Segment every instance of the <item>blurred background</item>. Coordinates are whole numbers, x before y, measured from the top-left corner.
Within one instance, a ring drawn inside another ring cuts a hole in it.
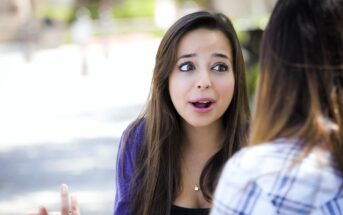
[[[51,210],[59,210],[59,185],[67,182],[72,193],[78,197],[82,214],[97,215],[112,213],[115,190],[115,167],[117,147],[122,132],[128,124],[138,116],[148,95],[155,54],[161,38],[168,27],[181,16],[194,11],[204,9],[213,9],[223,12],[233,20],[242,45],[246,64],[250,99],[252,104],[258,72],[258,56],[260,40],[275,0],[76,0],[0,0],[0,191],[0,215],[15,215],[37,210],[43,204]]]

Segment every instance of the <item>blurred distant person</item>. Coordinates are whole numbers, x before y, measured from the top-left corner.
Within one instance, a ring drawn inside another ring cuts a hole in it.
[[[34,1],[32,0],[16,0],[12,3],[14,4],[16,8],[15,12],[17,13],[19,20],[19,25],[20,23],[19,29],[18,36],[20,44],[23,54],[25,60],[29,62],[32,58],[32,54],[34,50],[35,41],[37,36],[37,32],[38,30],[35,22],[34,15]]]
[[[83,7],[79,9],[78,9],[76,13],[76,18],[71,27],[71,30],[73,42],[80,46],[81,54],[81,74],[83,75],[87,75],[87,46],[91,39],[93,32],[93,24],[91,19],[89,10],[87,8]]]
[[[104,55],[107,59],[109,57],[110,51],[111,33],[114,32],[115,28],[112,14],[111,5],[109,1],[101,1],[99,11],[99,26],[101,30],[102,36],[101,40],[103,45]]]

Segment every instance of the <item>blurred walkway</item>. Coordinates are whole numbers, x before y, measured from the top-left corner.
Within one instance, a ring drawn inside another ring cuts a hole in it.
[[[43,50],[39,51],[34,54],[31,62],[27,63],[20,52],[11,49],[0,53],[0,162],[1,169],[0,176],[0,215],[10,215],[24,214],[29,211],[37,209],[41,205],[46,205],[52,210],[58,210],[59,204],[59,187],[61,183],[67,183],[74,194],[78,197],[82,214],[91,215],[111,214],[113,206],[115,183],[114,176],[115,158],[118,141],[123,130],[140,112],[148,95],[152,70],[159,39],[144,35],[132,35],[125,37],[111,39],[106,55],[102,41],[93,41],[87,48],[86,59],[87,75],[82,75],[82,59],[79,47],[75,45],[64,45],[55,49]]]

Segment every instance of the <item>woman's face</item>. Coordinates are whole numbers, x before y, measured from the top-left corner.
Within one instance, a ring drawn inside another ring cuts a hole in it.
[[[208,126],[214,123],[218,123],[224,113],[230,104],[233,95],[235,80],[233,72],[232,50],[230,42],[221,31],[204,29],[200,28],[189,32],[182,37],[177,48],[176,63],[173,70],[170,75],[169,80],[169,91],[172,102],[180,116],[190,125],[196,127],[201,127]]]

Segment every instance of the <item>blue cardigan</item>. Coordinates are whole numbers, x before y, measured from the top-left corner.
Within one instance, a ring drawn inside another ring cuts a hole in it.
[[[127,144],[125,143],[129,130],[128,128],[124,131],[120,141],[119,146],[117,157],[116,168],[116,193],[115,197],[114,210],[113,215],[130,215],[128,205],[130,205],[129,192],[130,180],[132,177],[134,164],[139,150],[142,144],[144,136],[144,130],[145,124],[143,119],[134,127],[132,135],[131,134]]]

